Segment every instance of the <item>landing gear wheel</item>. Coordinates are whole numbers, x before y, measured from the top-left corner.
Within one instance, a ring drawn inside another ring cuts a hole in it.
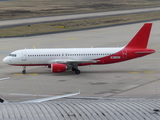
[[[75,69],[73,66],[72,71],[76,71],[76,67]]]
[[[22,73],[25,74],[26,74],[26,66],[23,66],[23,70]]]
[[[75,74],[80,74],[80,70],[75,70]]]
[[[21,72],[24,74],[26,74],[26,71],[24,70]]]

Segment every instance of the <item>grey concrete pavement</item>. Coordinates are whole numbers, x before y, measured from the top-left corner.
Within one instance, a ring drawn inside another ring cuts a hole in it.
[[[0,81],[0,95],[11,101],[21,101],[54,95],[72,93],[76,92],[80,89],[82,92],[82,94],[78,96],[89,97],[94,97],[117,98],[146,98],[159,97],[160,89],[160,81],[159,83],[160,73],[159,75],[160,70],[159,66],[160,60],[160,39],[159,41],[160,35],[159,31],[160,25],[160,21],[151,21],[153,24],[151,35],[148,47],[156,50],[156,53],[145,57],[120,63],[105,65],[101,65],[78,67],[81,71],[81,75],[75,75],[72,71],[68,71],[63,73],[51,73],[50,69],[46,67],[27,67],[27,75],[21,75],[22,67],[10,66],[3,63],[1,60],[11,52],[18,49],[31,48],[57,48],[64,47],[62,48],[91,47],[120,47],[126,45],[143,25],[145,23],[139,23],[120,26],[110,27],[98,29],[70,32],[45,35],[28,37],[8,38],[0,38],[0,78],[6,77],[10,77],[10,79],[5,81]]]

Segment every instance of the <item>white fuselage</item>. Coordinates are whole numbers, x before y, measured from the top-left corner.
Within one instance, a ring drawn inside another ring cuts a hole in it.
[[[5,57],[3,61],[8,64],[17,65],[41,65],[50,64],[55,62],[58,60],[64,61],[67,60],[92,60],[102,58],[110,55],[115,54],[123,49],[125,47],[120,47],[118,48],[72,48],[54,49],[25,49],[19,50],[12,52],[9,56]]]

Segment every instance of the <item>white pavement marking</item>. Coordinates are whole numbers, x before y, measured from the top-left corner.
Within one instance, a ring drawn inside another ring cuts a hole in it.
[[[10,77],[5,77],[7,78],[0,78],[0,81],[10,79]]]

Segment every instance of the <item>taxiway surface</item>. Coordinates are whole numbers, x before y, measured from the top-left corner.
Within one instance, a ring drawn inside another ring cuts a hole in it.
[[[69,71],[62,73],[51,73],[50,69],[46,67],[27,67],[27,74],[25,75],[21,74],[22,67],[11,66],[7,65],[2,62],[3,58],[13,51],[18,49],[31,48],[71,48],[84,47],[82,48],[91,47],[120,47],[126,45],[143,25],[145,23],[140,23],[109,27],[89,30],[77,31],[36,36],[28,37],[1,38],[0,39],[0,78],[10,77],[10,80],[0,81],[0,95],[1,95],[10,101],[21,101],[54,95],[72,93],[76,93],[80,88],[82,94],[78,96],[89,97],[119,98],[152,98],[159,97],[160,89],[160,66],[159,68],[160,60],[160,34],[159,30],[160,26],[160,21],[151,21],[153,25],[148,47],[156,50],[156,53],[148,56],[124,62],[120,63],[104,65],[100,65],[79,67],[81,74],[79,75],[73,74],[75,72]]]

